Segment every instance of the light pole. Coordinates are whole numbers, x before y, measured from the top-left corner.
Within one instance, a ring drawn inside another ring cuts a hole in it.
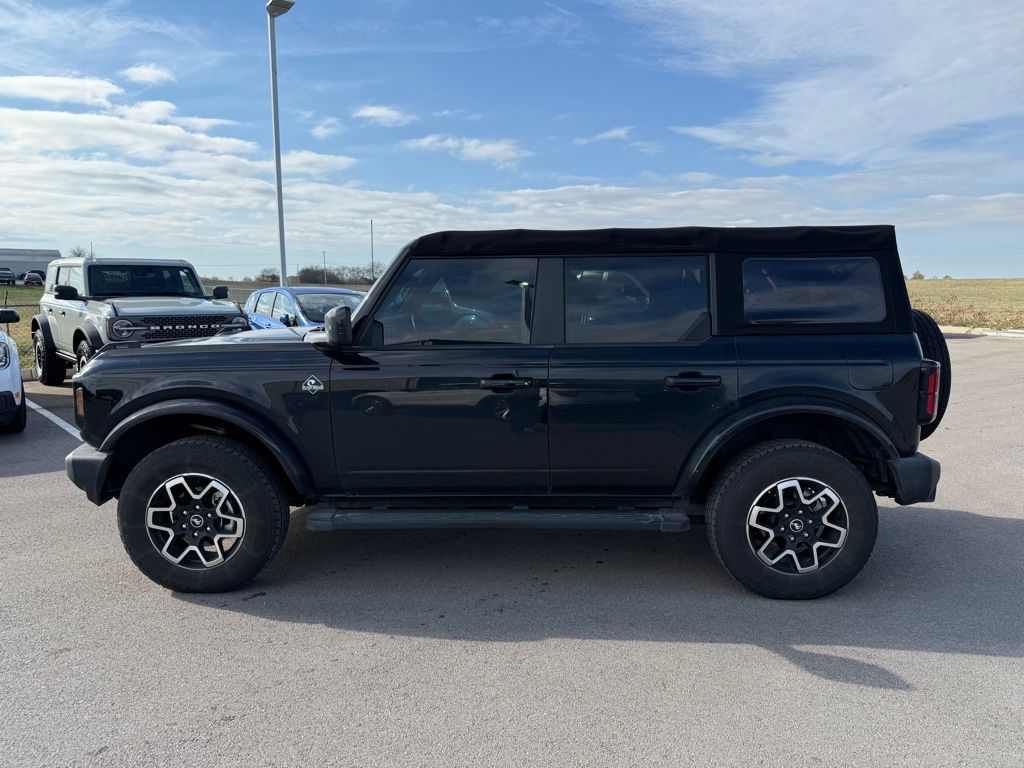
[[[285,245],[280,138],[277,78],[275,23],[276,18],[288,12],[295,5],[294,0],[270,0],[267,4],[270,70],[274,151],[275,156],[276,188],[280,256],[280,277],[279,282],[281,286],[287,286],[287,267]]]

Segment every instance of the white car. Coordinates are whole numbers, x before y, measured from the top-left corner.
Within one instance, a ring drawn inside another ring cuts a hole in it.
[[[14,309],[0,308],[0,433],[15,433],[23,431],[26,425],[26,413],[27,409],[17,347],[14,341],[3,331],[7,324],[20,322],[20,317]]]

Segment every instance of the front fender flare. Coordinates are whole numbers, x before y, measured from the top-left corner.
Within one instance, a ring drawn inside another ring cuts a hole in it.
[[[315,495],[315,486],[310,473],[299,453],[286,437],[260,417],[237,407],[219,401],[194,398],[184,398],[153,404],[133,413],[117,424],[104,439],[99,447],[99,452],[110,453],[114,451],[119,440],[135,428],[155,418],[170,416],[203,416],[220,420],[236,426],[254,437],[273,456],[290,482],[302,497]]]
[[[54,341],[49,319],[45,313],[39,313],[32,318],[32,326],[38,327],[43,336],[44,343],[52,350],[56,350],[56,346]]]
[[[80,326],[78,330],[84,334],[89,344],[94,352],[98,351],[105,345],[101,334],[97,326],[91,322],[87,322]]]
[[[805,402],[775,401],[764,402],[744,407],[719,422],[701,439],[690,453],[680,475],[675,491],[676,495],[687,501],[721,448],[731,439],[744,430],[762,421],[779,416],[817,414],[841,419],[867,432],[885,451],[887,460],[899,458],[900,454],[892,440],[880,426],[856,411],[838,404],[822,402]]]

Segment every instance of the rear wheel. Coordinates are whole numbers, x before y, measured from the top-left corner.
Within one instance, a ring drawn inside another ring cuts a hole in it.
[[[64,382],[67,368],[67,363],[57,355],[55,350],[46,343],[42,330],[37,330],[34,335],[34,369],[37,380],[46,386],[59,386]]]
[[[921,310],[914,310],[913,314],[915,330],[921,345],[924,356],[929,359],[934,360],[941,364],[939,400],[935,420],[921,427],[921,440],[926,439],[937,429],[942,419],[950,397],[951,381],[951,363],[947,345],[939,326],[931,316]]]
[[[804,441],[782,440],[761,444],[740,455],[722,472],[709,495],[706,514],[707,532],[713,551],[732,576],[747,588],[766,597],[784,599],[808,599],[825,596],[844,586],[859,573],[871,554],[877,533],[877,507],[871,490],[862,474],[845,458],[822,446]]]
[[[289,508],[283,486],[258,454],[239,442],[219,437],[193,437],[177,440],[153,452],[140,461],[128,476],[119,499],[118,518],[122,542],[133,561],[149,578],[165,587],[182,592],[217,592],[235,589],[248,583],[271,561],[283,543],[289,520]]]

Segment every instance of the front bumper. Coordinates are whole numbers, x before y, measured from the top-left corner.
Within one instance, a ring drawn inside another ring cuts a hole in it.
[[[100,452],[88,444],[83,444],[67,455],[65,459],[66,473],[73,483],[85,492],[88,499],[95,504],[99,505],[113,497],[113,493],[105,489],[105,481],[113,459],[113,454]]]
[[[21,393],[7,392],[0,392],[0,426],[7,426],[17,415],[23,400],[23,396]]]
[[[923,502],[930,502],[935,500],[937,486],[941,473],[940,463],[923,454],[917,453],[907,457],[888,460],[888,465],[895,487],[894,498],[898,504],[907,505]]]

